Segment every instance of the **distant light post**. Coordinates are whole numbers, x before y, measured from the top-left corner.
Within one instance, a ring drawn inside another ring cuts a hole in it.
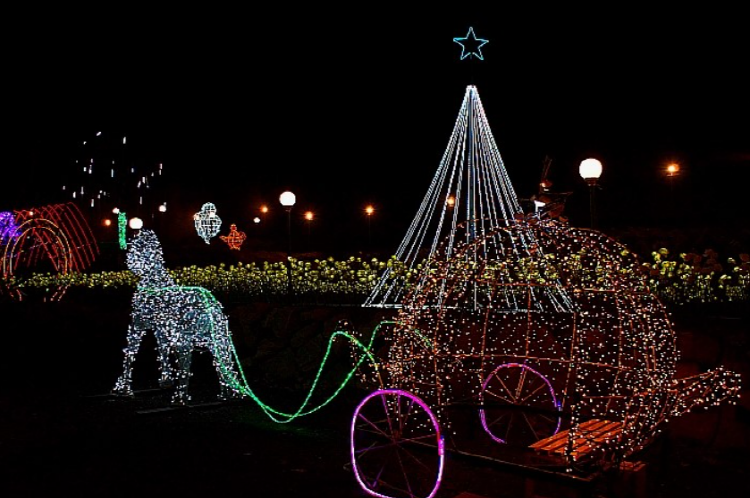
[[[287,213],[287,229],[288,241],[287,256],[288,264],[287,268],[288,284],[288,295],[291,296],[293,288],[292,287],[291,248],[291,211],[296,201],[296,195],[289,191],[286,191],[281,194],[279,199],[281,204],[285,209]]]
[[[311,211],[306,211],[304,215],[307,225],[308,249],[310,245],[311,231],[311,222],[313,221],[314,217],[314,213]]]
[[[160,216],[167,212],[167,204],[168,203],[164,202],[160,204],[159,203],[158,209],[157,207],[159,213],[161,214],[158,218],[157,225],[159,229],[160,233],[162,231],[164,222],[163,220],[163,216]]]
[[[602,165],[600,161],[592,158],[589,158],[582,161],[579,167],[580,176],[585,180],[589,187],[590,195],[590,226],[592,229],[596,228],[596,221],[595,190],[597,186],[598,180],[602,172]]]
[[[674,181],[675,177],[679,176],[680,172],[680,168],[679,164],[675,163],[669,163],[666,168],[666,173],[667,179],[669,183],[670,195],[670,210],[673,216],[674,214],[674,202],[675,198],[674,189]]]
[[[371,217],[374,212],[374,208],[372,205],[368,205],[367,207],[366,205],[365,211],[367,215],[368,225],[368,249],[372,248],[371,247]]]

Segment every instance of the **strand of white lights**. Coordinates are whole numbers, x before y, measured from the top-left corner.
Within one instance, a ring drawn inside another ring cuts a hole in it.
[[[499,226],[509,226],[522,211],[519,201],[508,176],[476,87],[468,85],[446,149],[417,212],[395,254],[397,259],[405,265],[407,277],[417,271],[417,266],[434,256],[443,243],[441,257],[450,258],[457,242],[468,243]],[[363,306],[382,307],[399,307],[407,292],[406,277],[395,277],[391,268],[385,270],[365,301]],[[526,251],[532,243],[527,234],[518,234],[518,241],[512,241],[515,251]],[[459,233],[458,227],[463,227],[465,232]],[[447,199],[453,202],[448,206]]]

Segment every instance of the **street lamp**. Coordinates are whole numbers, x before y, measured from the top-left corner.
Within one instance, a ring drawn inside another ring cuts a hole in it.
[[[675,211],[675,204],[674,181],[675,177],[679,176],[680,172],[680,168],[679,164],[673,162],[667,165],[665,170],[667,179],[669,183],[669,190],[670,188],[669,199],[670,206],[669,211],[671,216],[674,217]]]
[[[308,250],[310,246],[311,228],[311,223],[314,218],[314,213],[311,211],[306,211],[304,215],[307,225],[307,242],[308,248]]]
[[[591,221],[590,225],[593,230],[596,226],[595,193],[598,180],[602,172],[602,163],[598,160],[593,158],[589,158],[582,161],[579,167],[580,176],[584,179],[589,186],[590,196],[590,213]]]
[[[367,207],[366,205],[365,211],[367,215],[368,225],[368,249],[372,248],[371,247],[371,215],[372,215],[374,211],[374,207],[372,205],[368,205]]]
[[[138,230],[142,229],[143,225],[143,220],[137,217],[134,217],[129,220],[129,227],[134,230]]]
[[[286,191],[281,194],[279,199],[281,204],[285,209],[287,213],[287,225],[288,243],[287,256],[288,264],[287,268],[288,284],[288,295],[291,296],[292,292],[292,282],[291,259],[291,211],[296,201],[296,196],[290,191]]]

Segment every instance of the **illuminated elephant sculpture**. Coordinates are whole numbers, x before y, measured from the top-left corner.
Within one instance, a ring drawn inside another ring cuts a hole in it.
[[[219,399],[225,399],[240,396],[236,358],[227,319],[220,304],[211,292],[201,287],[178,286],[165,267],[161,246],[155,232],[144,228],[129,245],[126,257],[126,265],[139,279],[132,301],[131,322],[128,327],[127,344],[124,350],[123,370],[113,389],[113,394],[123,396],[133,396],[132,383],[133,365],[142,340],[147,331],[153,331],[156,340],[160,371],[160,387],[174,387],[172,404],[183,405],[190,401],[188,391],[192,354],[196,350],[210,351],[220,384]]]

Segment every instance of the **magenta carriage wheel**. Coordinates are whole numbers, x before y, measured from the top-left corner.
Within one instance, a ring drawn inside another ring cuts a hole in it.
[[[508,363],[500,365],[488,375],[483,384],[480,394],[480,417],[483,428],[495,442],[528,445],[557,433],[560,428],[562,417],[561,408],[551,384],[546,377],[527,365],[518,363]]]
[[[422,400],[406,391],[395,389],[376,390],[365,397],[355,410],[351,425],[350,441],[351,459],[355,477],[362,488],[371,495],[382,498],[433,498],[438,491],[442,477],[444,464],[444,443],[436,416]]]

